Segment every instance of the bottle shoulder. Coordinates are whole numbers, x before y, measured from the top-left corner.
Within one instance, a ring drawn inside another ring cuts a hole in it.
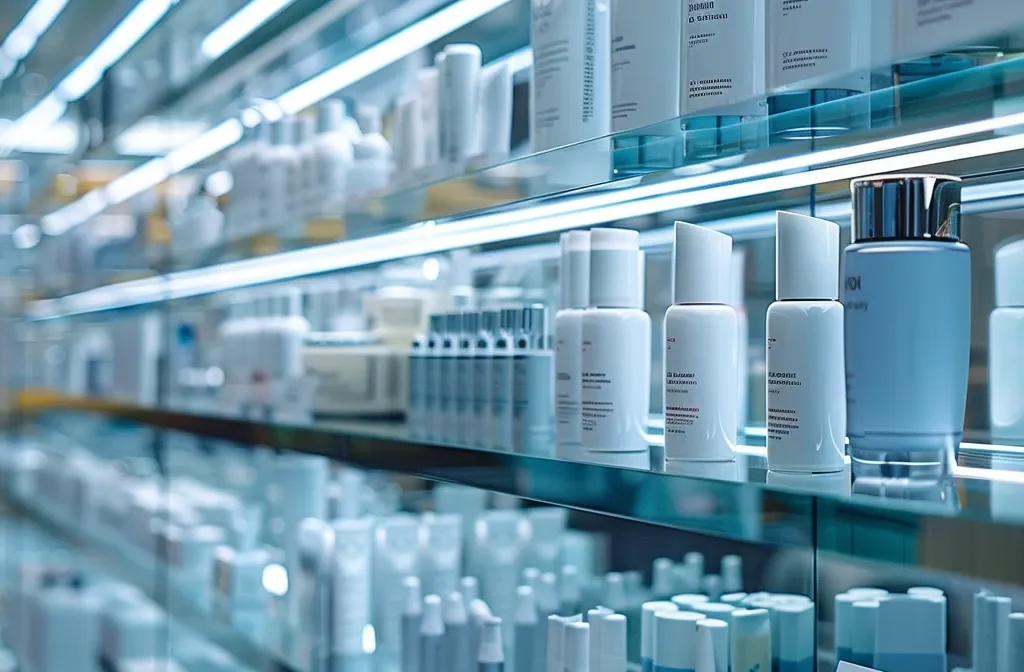
[[[736,310],[731,306],[724,304],[678,304],[667,307],[665,317],[666,323],[693,320],[707,320],[735,322],[737,318]]]
[[[650,323],[651,319],[647,312],[639,309],[627,308],[592,308],[583,311],[581,319],[584,324],[595,324],[615,322],[623,322]]]
[[[841,319],[845,310],[841,302],[833,300],[794,300],[792,301],[776,301],[771,304],[766,312],[769,318],[775,315],[791,317],[791,316],[802,315],[809,317],[824,316],[833,317],[833,319]]]

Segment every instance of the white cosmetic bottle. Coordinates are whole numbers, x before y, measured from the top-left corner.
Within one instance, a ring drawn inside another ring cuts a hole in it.
[[[379,520],[374,535],[373,589],[374,615],[373,621],[376,631],[378,648],[385,650],[398,650],[401,646],[401,619],[403,610],[404,592],[402,581],[409,576],[418,577],[420,559],[419,520],[411,515],[396,515]]]
[[[444,47],[445,61],[443,86],[446,90],[449,103],[448,114],[448,145],[445,152],[449,163],[457,167],[478,153],[481,61],[482,57],[480,48],[474,44],[451,44]]]
[[[580,399],[582,390],[581,381],[582,349],[582,319],[589,300],[590,270],[590,233],[585,231],[572,231],[561,234],[561,264],[560,268],[561,308],[555,316],[555,374],[556,416],[556,449],[558,457],[566,459],[580,459],[581,432]]]
[[[274,300],[273,316],[265,320],[263,327],[262,352],[268,377],[273,381],[285,381],[294,380],[301,377],[304,371],[302,356],[305,340],[310,331],[310,324],[302,315],[302,295],[299,287],[286,287],[275,291]]]
[[[799,214],[779,211],[777,215],[776,246],[776,300],[767,311],[766,336],[766,360],[767,450],[769,471],[808,475],[842,472],[844,467],[846,424],[846,394],[844,340],[844,307],[838,300],[839,252],[839,226],[832,222]]]
[[[590,276],[590,305],[582,318],[581,390],[581,446],[585,460],[615,464],[625,461],[639,465],[650,452],[646,434],[650,406],[651,328],[650,316],[639,306],[639,233],[633,230],[608,228],[591,229]]]
[[[440,595],[447,595],[458,590],[462,567],[462,516],[457,514],[439,515],[424,515],[422,523],[422,548],[420,569],[422,586],[425,592]]]
[[[516,335],[515,352],[513,358],[513,392],[512,443],[514,450],[525,454],[550,456],[552,452],[552,441],[554,430],[554,406],[553,397],[554,375],[553,353],[548,346],[548,336],[547,309],[542,305],[534,305],[521,309],[520,329]]]
[[[737,386],[737,429],[738,435],[744,434],[749,420],[750,376],[749,350],[750,346],[749,319],[744,300],[746,255],[745,250],[734,246],[732,264],[731,304],[736,313],[738,330],[737,343]],[[736,439],[742,443],[740,437]]]
[[[440,161],[439,130],[439,95],[440,79],[437,67],[426,67],[418,71],[417,76],[418,93],[420,104],[422,135],[422,147],[420,151],[423,161],[423,167],[428,170],[437,166]]]
[[[316,195],[314,199],[317,214],[340,214],[345,198],[347,183],[347,171],[355,159],[351,140],[344,130],[346,120],[344,103],[338,100],[325,100],[318,106],[317,125],[317,135],[314,142],[315,170],[315,183]]]
[[[356,655],[363,652],[364,631],[371,622],[371,571],[373,567],[373,522],[370,518],[337,520],[332,524],[335,542],[333,597],[334,595],[332,648],[334,653],[346,656]],[[401,614],[401,596],[395,602]]]
[[[263,205],[262,210],[263,220],[258,231],[284,231],[294,214],[295,192],[293,191],[299,172],[299,156],[294,145],[294,120],[290,117],[285,117],[272,124],[271,131],[271,146],[264,152],[264,160],[266,165],[265,180],[260,196]]]
[[[454,404],[455,430],[455,440],[462,445],[470,445],[474,426],[474,414],[473,399],[475,384],[476,337],[479,331],[480,312],[467,311],[461,314],[461,331],[458,336],[458,346],[456,356],[456,383]]]
[[[511,149],[513,98],[513,74],[507,60],[486,66],[480,73],[480,108],[479,141],[478,147],[482,165],[493,165],[508,159]]]
[[[353,185],[358,195],[362,196],[382,190],[387,187],[391,169],[392,149],[388,141],[381,135],[382,125],[380,108],[364,106],[358,109],[360,127],[363,133],[362,137],[354,147],[354,163],[351,170],[355,172],[355,180],[350,173],[349,184]]]
[[[445,314],[432,314],[429,320],[430,327],[427,335],[424,368],[425,382],[423,386],[424,402],[423,406],[425,415],[424,428],[428,438],[440,438],[443,427],[440,420],[441,414],[441,399],[443,392],[442,363],[441,354],[446,327]]]
[[[455,440],[457,436],[457,426],[456,399],[458,391],[458,350],[462,327],[462,313],[448,313],[445,317],[445,331],[441,346],[439,360],[439,370],[440,390],[438,407],[437,430],[436,438],[443,440]]]
[[[1002,244],[996,248],[994,256],[995,282],[995,307],[989,320],[989,399],[992,441],[1016,442],[1024,438],[1024,238]]]
[[[676,460],[729,462],[735,458],[737,382],[736,364],[738,331],[736,313],[729,304],[732,276],[732,239],[728,235],[703,227],[676,221],[673,256],[674,278],[674,305],[668,308],[665,318],[664,387],[665,449],[666,465]]]
[[[316,147],[317,119],[310,115],[304,115],[296,118],[296,151],[298,159],[298,170],[296,184],[298,188],[295,197],[296,210],[289,223],[289,238],[296,239],[304,233],[306,221],[317,214],[315,204],[319,192],[317,173],[318,169]]]

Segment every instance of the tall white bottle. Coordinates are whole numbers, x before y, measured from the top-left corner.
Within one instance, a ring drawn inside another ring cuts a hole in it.
[[[992,440],[1011,442],[1024,438],[1024,238],[1005,243],[996,248],[994,258],[995,280],[995,307],[989,319],[989,383],[991,430]]]
[[[585,231],[571,231],[561,234],[561,264],[560,268],[561,308],[556,314],[555,325],[556,448],[558,457],[578,460],[581,441],[581,418],[580,413],[582,349],[582,318],[589,301],[590,267],[590,233]]]
[[[364,195],[387,188],[392,160],[392,149],[389,142],[381,133],[382,127],[381,112],[379,108],[371,106],[361,106],[358,111],[359,123],[363,133],[362,137],[354,146],[354,163],[352,169],[355,173],[349,175],[349,184],[355,188],[359,195]]]
[[[265,173],[266,181],[262,186],[261,199],[264,204],[262,211],[263,217],[259,232],[285,230],[295,213],[294,206],[296,200],[294,190],[299,172],[299,156],[294,145],[295,123],[291,117],[284,117],[271,125],[271,145],[265,152],[266,169]]]
[[[840,473],[844,467],[846,424],[846,390],[844,344],[844,307],[838,300],[839,254],[839,227],[833,222],[793,213],[779,212],[777,216],[776,263],[776,300],[767,311],[766,393],[768,466],[771,471],[801,474]]]
[[[302,315],[302,296],[300,288],[292,286],[278,289],[273,293],[271,315],[263,324],[263,355],[268,377],[272,381],[282,381],[291,380],[301,377],[304,372],[302,355],[305,340],[310,330],[310,324]]]
[[[664,389],[665,444],[666,463],[679,460],[725,462],[735,458],[737,385],[737,316],[730,302],[732,277],[732,240],[730,236],[704,227],[676,221],[673,256],[674,276],[674,305],[668,308],[665,318]]]
[[[640,465],[650,452],[646,434],[650,406],[651,328],[650,316],[639,306],[639,235],[637,231],[612,228],[591,229],[590,276],[590,307],[582,317],[581,382],[581,446],[585,460],[615,464],[630,463]]]
[[[344,130],[346,120],[344,103],[338,100],[326,100],[321,103],[318,109],[318,131],[314,144],[316,192],[314,203],[317,214],[340,214],[341,208],[345,201],[347,172],[354,159],[352,142]]]

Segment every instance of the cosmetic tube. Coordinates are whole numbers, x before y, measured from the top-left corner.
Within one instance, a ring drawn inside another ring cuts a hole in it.
[[[513,451],[512,421],[514,386],[514,365],[515,343],[514,334],[518,326],[518,321],[523,316],[520,311],[513,309],[500,310],[499,329],[495,336],[491,375],[492,385],[488,438],[490,450]]]
[[[877,617],[879,601],[871,599],[854,602],[851,609],[852,619],[851,645],[852,651],[852,662],[861,665],[872,665],[874,661],[875,647],[875,635],[877,627]]]
[[[590,276],[590,302],[593,307],[585,312],[582,319],[583,350],[582,354],[581,441],[584,459],[601,463],[615,457],[604,453],[634,453],[641,456],[650,454],[646,433],[650,407],[651,331],[650,316],[638,306],[639,234],[634,230],[603,228],[591,229]]]
[[[446,672],[444,655],[445,633],[443,617],[443,605],[440,597],[436,595],[427,595],[423,601],[423,610],[419,641],[420,661],[419,659],[420,672]]]
[[[559,598],[559,613],[564,616],[579,613],[582,599],[579,571],[575,565],[567,564],[562,566],[560,581],[558,582]]]
[[[524,540],[522,530],[525,526],[523,516],[516,510],[492,510],[482,516],[477,527],[477,543],[480,549],[483,571],[481,583],[481,591],[484,599],[494,614],[502,619],[506,631],[505,638],[509,645],[513,644],[516,595],[520,573],[520,564],[523,553]]]
[[[814,603],[801,604],[792,603],[786,604],[777,604],[774,609],[779,633],[777,638],[779,649],[777,656],[773,650],[772,657],[779,659],[779,672],[815,672],[815,614]],[[856,602],[854,609],[856,620],[858,610]]]
[[[421,531],[423,536],[420,566],[420,573],[424,591],[431,594],[446,595],[458,589],[459,581],[461,575],[463,542],[462,537],[463,525],[461,516],[457,514],[439,515],[435,514],[423,515]]]
[[[1009,630],[1010,626],[1009,617],[1012,610],[1012,603],[1009,597],[991,595],[986,597],[984,604],[987,614],[984,620],[991,627],[991,635],[986,639],[987,649],[981,670],[993,670],[993,672],[1012,672],[1007,666],[1009,656],[1010,636]]]
[[[664,378],[665,462],[681,460],[708,461],[730,461],[735,459],[737,382],[736,364],[738,331],[735,310],[730,306],[732,237],[708,228],[676,221],[673,251],[674,303],[665,314]]]
[[[434,68],[437,73],[437,131],[438,165],[442,166],[442,174],[447,175],[448,167],[447,163],[450,144],[449,136],[450,132],[451,106],[450,89],[447,85],[446,62],[446,55],[443,50],[434,55]]]
[[[1024,613],[1013,613],[1008,617],[1009,627],[1009,642],[1008,649],[1007,670],[1011,671],[1024,669]]]
[[[614,613],[612,610],[598,605],[595,609],[588,610],[586,622],[590,625],[589,638],[589,669],[595,672],[602,672],[602,655],[601,651],[603,632],[603,619],[608,616]]]
[[[680,53],[682,78],[680,108],[684,136],[683,161],[715,158],[757,148],[767,135],[761,128],[766,115],[764,54],[765,50],[765,0],[716,0],[712,2],[685,2],[682,28],[683,42]]]
[[[728,672],[729,668],[728,658],[729,652],[729,627],[727,623],[716,619],[705,619],[697,622],[697,643],[695,661],[695,672]]]
[[[475,426],[474,417],[475,366],[477,337],[480,330],[480,313],[469,311],[462,313],[462,331],[459,337],[459,343],[456,361],[457,387],[455,393],[455,404],[454,415],[456,419],[455,434],[455,441],[464,446],[472,445]]]
[[[486,66],[482,71],[480,78],[480,136],[478,146],[484,163],[488,165],[500,163],[508,158],[511,150],[512,119],[513,103],[512,97],[513,89],[512,73],[508,61],[503,61]]]
[[[494,617],[488,606],[482,599],[475,599],[469,603],[469,619],[471,638],[471,649],[475,655],[480,650],[482,634],[485,623]]]
[[[478,655],[478,672],[504,672],[504,650],[502,634],[502,622],[500,618],[491,616],[483,622]]]
[[[373,535],[375,544],[373,554],[373,592],[374,616],[372,622],[375,628],[378,647],[383,650],[397,650],[402,644],[401,619],[403,605],[407,600],[403,580],[410,576],[419,577],[419,520],[413,516],[400,514],[378,520]]]
[[[688,611],[664,611],[655,611],[654,640],[654,672],[694,672],[697,637],[697,623],[705,618],[702,614]]]
[[[604,585],[601,592],[601,601],[605,606],[597,609],[606,608],[611,611],[622,610],[626,608],[628,599],[626,594],[624,578],[622,573],[616,572],[608,572],[604,578]]]
[[[515,616],[515,630],[514,641],[515,649],[513,657],[516,672],[531,672],[536,669],[537,653],[539,643],[536,635],[538,631],[538,616],[532,589],[528,586],[522,585],[517,588],[517,602]]]
[[[928,484],[945,477],[952,468],[962,436],[970,359],[971,307],[971,257],[969,248],[960,241],[960,179],[931,175],[894,175],[857,179],[850,184],[853,197],[852,244],[845,249],[841,298],[845,308],[845,350],[847,389],[847,430],[855,491],[878,492],[892,478]]]
[[[427,67],[420,70],[417,74],[417,81],[420,104],[422,139],[423,146],[419,153],[422,157],[424,168],[432,168],[438,165],[440,161],[439,128],[439,88],[440,84],[438,70],[434,67]]]
[[[685,554],[683,560],[683,564],[689,569],[691,578],[692,576],[697,587],[702,579],[705,573],[705,558],[703,554],[699,552],[692,551]]]
[[[373,520],[368,518],[335,520],[332,524],[334,541],[333,589],[333,624],[332,647],[336,654],[351,655],[363,653],[363,633],[372,622],[371,578],[373,567]],[[405,601],[409,596],[398,594],[399,600]],[[397,613],[402,614],[400,604],[395,604]]]
[[[858,602],[872,600],[880,600],[888,597],[888,592],[882,589],[866,588],[852,588],[846,592],[838,594],[834,599],[834,644],[837,662],[841,661],[856,662],[854,652],[854,643],[857,637],[856,633],[857,623],[854,612],[853,605]],[[975,614],[981,614],[977,610]]]
[[[994,631],[993,624],[986,622],[991,614],[987,607],[987,600],[992,594],[984,589],[973,595],[972,606],[972,670],[982,671],[987,667],[993,646],[992,646]]]
[[[1020,343],[1024,341],[1024,284],[1021,270],[1024,266],[1024,237],[997,245],[994,255],[995,287],[995,308],[989,317],[989,403],[992,440],[1010,442],[1024,438],[1024,361],[1020,356]]]
[[[405,598],[401,616],[401,672],[420,672],[420,632],[422,623],[423,603],[421,595],[420,582],[418,578],[410,576],[405,578],[402,583]]]
[[[546,670],[546,672],[564,672],[565,650],[565,641],[566,629],[570,623],[582,623],[582,614],[578,614],[571,616],[549,616],[547,622]]]
[[[766,321],[766,383],[768,468],[773,472],[807,475],[810,480],[820,473],[838,473],[844,470],[846,426],[846,388],[844,346],[844,308],[838,299],[839,255],[839,226],[830,221],[782,211],[777,213],[776,236],[776,300],[768,309]]]
[[[330,620],[332,593],[331,578],[333,571],[334,532],[329,524],[317,518],[309,518],[301,522],[298,534],[300,570],[290,589],[296,591],[301,602],[299,632],[313,642],[315,660],[329,656]]]
[[[532,566],[538,568],[541,573],[556,572],[559,568],[563,538],[566,527],[568,514],[568,510],[560,507],[535,507],[527,510],[526,516],[532,530],[530,543],[527,549],[527,556],[526,561]]]
[[[879,603],[876,631],[874,667],[884,670],[912,669],[918,672],[944,672],[948,669],[946,662],[946,636],[947,632],[945,600],[912,597],[904,595],[892,595]]]
[[[591,624],[581,622],[574,622],[566,625],[565,630],[564,657],[564,672],[590,672]]]
[[[441,397],[447,391],[443,384],[441,353],[446,327],[446,320],[443,314],[432,314],[429,319],[429,330],[426,343],[424,370],[426,381],[424,385],[424,406],[423,411],[425,416],[424,427],[428,438],[440,438],[443,427],[441,416]]]
[[[582,317],[589,303],[590,269],[590,233],[585,231],[568,231],[560,236],[561,258],[559,271],[560,291],[560,308],[555,317],[555,343],[556,451],[559,458],[580,459],[581,427],[580,405],[582,389],[581,375],[582,357]]]
[[[418,95],[403,95],[396,101],[395,126],[393,141],[394,153],[393,157],[398,180],[403,183],[410,183],[416,179],[417,171],[421,169],[425,162],[423,156],[424,145],[422,124],[423,120],[420,101]]]
[[[601,672],[626,672],[628,662],[627,649],[628,626],[627,617],[621,614],[611,614],[604,617],[602,621],[601,647],[602,667]]]
[[[534,669],[541,670],[545,664],[547,645],[547,629],[546,624],[549,616],[560,612],[561,605],[558,592],[560,588],[554,573],[546,572],[540,576],[537,590],[534,595],[538,616],[538,621],[543,625],[537,629],[536,637]]]
[[[642,672],[653,672],[654,666],[654,638],[655,614],[661,611],[678,611],[677,607],[673,602],[665,601],[652,601],[641,604],[641,633],[640,650],[641,668]]]
[[[445,153],[449,163],[457,166],[478,153],[480,106],[481,101],[480,92],[481,49],[475,44],[449,44],[444,49],[445,58],[443,86],[446,90],[448,102],[448,147]]]
[[[734,670],[772,670],[772,652],[771,648],[772,638],[770,630],[770,619],[768,611],[764,609],[738,609],[732,613],[732,619],[730,625],[730,664]]]
[[[513,450],[528,455],[550,456],[553,450],[554,428],[554,354],[547,346],[547,309],[542,305],[533,305],[520,309],[513,361],[513,389],[512,442]]]
[[[445,315],[445,332],[441,348],[440,361],[441,391],[439,407],[440,423],[440,438],[449,441],[457,441],[459,437],[458,399],[461,395],[459,373],[460,340],[462,335],[463,314],[452,312]]]
[[[476,654],[473,648],[473,634],[466,605],[460,592],[454,591],[449,593],[444,602],[444,660],[450,672],[473,672],[476,660]]]
[[[725,593],[737,593],[743,590],[743,572],[742,557],[738,555],[730,554],[722,557],[720,565],[720,574],[722,578],[722,588]]]
[[[488,437],[493,388],[493,365],[495,334],[499,331],[500,315],[499,311],[486,311],[481,314],[480,324],[481,328],[476,335],[476,342],[474,351],[472,379],[473,383],[472,402],[469,443],[478,447],[488,447],[490,443]]]

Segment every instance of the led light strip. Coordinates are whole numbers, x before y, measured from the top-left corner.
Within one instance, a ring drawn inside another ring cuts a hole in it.
[[[632,201],[628,201],[628,194],[646,187],[635,187],[616,192],[620,201],[600,206],[590,205],[591,195],[566,198],[553,215],[548,205],[518,210],[501,217],[491,214],[472,216],[442,225],[429,221],[398,231],[357,240],[338,242],[301,250],[174,273],[165,276],[117,284],[34,304],[30,317],[41,319],[80,314],[212,293],[468,247],[535,236],[695,205],[715,203],[834,181],[848,180],[870,174],[903,171],[923,166],[1020,150],[1024,148],[1023,134],[820,169]],[[998,193],[993,184],[975,188]],[[765,219],[756,225],[769,228],[772,221]]]
[[[35,47],[39,39],[53,24],[67,5],[70,0],[37,0],[30,8],[22,19],[7,36],[0,47],[0,82],[7,78],[14,70],[18,62],[24,59]]]
[[[201,43],[201,49],[204,55],[211,60],[217,59],[292,3],[295,0],[252,0],[208,34]]]

